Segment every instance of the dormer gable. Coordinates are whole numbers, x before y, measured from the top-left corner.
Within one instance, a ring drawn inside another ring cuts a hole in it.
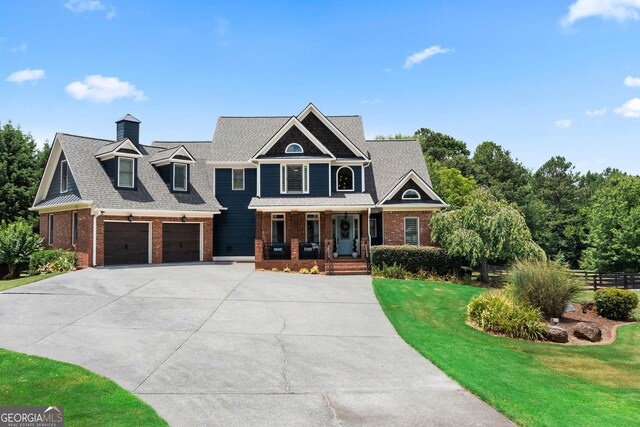
[[[196,161],[183,144],[176,147],[158,151],[151,156],[149,163],[154,166],[171,192],[189,192],[190,185],[191,167]]]
[[[138,160],[144,156],[137,146],[130,139],[126,138],[123,140],[103,145],[96,153],[95,157],[100,161],[105,171],[115,187],[119,189],[137,190],[137,180]]]
[[[435,192],[424,179],[421,178],[416,172],[412,170],[402,177],[396,185],[379,201],[378,205],[401,204],[421,204],[447,206],[444,202]]]
[[[291,117],[267,142],[253,157],[252,160],[268,157],[281,157],[285,158],[292,157],[324,157],[328,159],[335,159],[331,152],[307,129],[303,125],[296,117]]]
[[[143,155],[135,144],[126,137],[124,140],[118,141],[104,145],[97,151],[95,157],[102,161],[111,159],[117,156],[125,157],[138,158],[143,157]]]
[[[169,164],[170,163],[176,163],[191,164],[196,162],[195,158],[191,154],[183,144],[179,146],[159,151],[151,156],[149,163],[157,167]]]

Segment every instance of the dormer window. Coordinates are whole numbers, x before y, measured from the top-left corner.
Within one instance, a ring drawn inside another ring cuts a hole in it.
[[[135,160],[131,158],[118,157],[118,179],[117,181],[118,187],[125,188],[134,188],[135,176]]]
[[[60,193],[66,193],[68,190],[68,164],[66,160],[62,160],[60,164],[61,169],[60,180]]]
[[[421,198],[420,194],[415,190],[411,189],[409,189],[404,192],[402,196],[402,200],[420,200]]]
[[[302,146],[296,143],[291,143],[286,147],[285,152],[287,154],[300,154],[304,153]]]
[[[187,191],[188,185],[188,165],[177,163],[173,163],[173,191]]]

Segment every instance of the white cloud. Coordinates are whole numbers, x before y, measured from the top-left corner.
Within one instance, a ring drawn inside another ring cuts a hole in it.
[[[621,107],[615,109],[614,112],[626,118],[640,118],[640,98],[634,98],[624,103]]]
[[[105,10],[105,5],[101,1],[97,0],[70,0],[64,5],[67,9],[75,13],[89,12],[94,11],[98,11]]]
[[[23,42],[18,46],[17,46],[10,48],[10,51],[14,53],[20,52],[18,53],[24,53],[26,50],[28,46],[27,44]]]
[[[567,129],[571,127],[573,123],[573,121],[569,119],[561,119],[563,120],[558,120],[555,122],[555,126],[560,129]]]
[[[381,100],[379,99],[375,99],[371,100],[363,100],[362,99],[361,104],[377,104],[381,102]]]
[[[624,81],[624,83],[626,86],[633,87],[640,87],[640,77],[637,77],[627,76]]]
[[[607,113],[607,109],[606,107],[604,108],[594,110],[590,110],[586,111],[586,115],[591,117],[598,116],[602,116],[606,114]]]
[[[28,69],[24,69],[26,70],[17,71],[8,76],[6,79],[7,82],[21,83],[29,81],[37,81],[45,77],[45,71],[41,69],[34,70]]]
[[[599,17],[607,19],[614,19],[620,22],[627,20],[636,20],[640,19],[640,0],[576,0],[569,8],[567,15],[562,20],[563,25],[570,26],[579,20],[591,17]]]
[[[143,92],[139,90],[131,83],[121,81],[116,77],[107,77],[100,75],[89,75],[82,81],[73,82],[66,86],[65,90],[74,98],[80,100],[90,100],[96,102],[110,102],[119,98],[132,98],[137,101],[141,101],[146,99]]]
[[[405,69],[409,69],[427,59],[432,56],[439,54],[442,54],[450,52],[450,49],[446,48],[436,45],[437,46],[432,46],[421,51],[415,53],[409,56],[406,60],[404,66]]]

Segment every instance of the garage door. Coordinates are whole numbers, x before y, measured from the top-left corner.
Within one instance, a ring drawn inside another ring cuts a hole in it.
[[[163,223],[163,262],[179,262],[200,261],[200,224],[196,223]]]
[[[104,265],[131,264],[140,264],[149,262],[149,223],[110,222],[104,222]]]

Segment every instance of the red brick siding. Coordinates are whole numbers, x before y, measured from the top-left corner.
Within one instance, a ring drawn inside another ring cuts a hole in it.
[[[404,218],[409,217],[419,217],[420,239],[420,245],[427,246],[432,245],[431,236],[431,230],[429,224],[432,213],[431,211],[383,211],[383,244],[388,245],[404,245]]]
[[[54,220],[54,228],[53,243],[49,246],[49,225],[48,223],[49,213],[42,213],[40,216],[40,235],[43,239],[43,244],[46,248],[72,250],[78,252],[78,264],[79,268],[85,268],[89,266],[92,258],[92,228],[93,224],[90,209],[78,209],[78,225],[77,229],[78,233],[76,245],[72,244],[72,220],[73,210],[57,212],[52,213]]]

